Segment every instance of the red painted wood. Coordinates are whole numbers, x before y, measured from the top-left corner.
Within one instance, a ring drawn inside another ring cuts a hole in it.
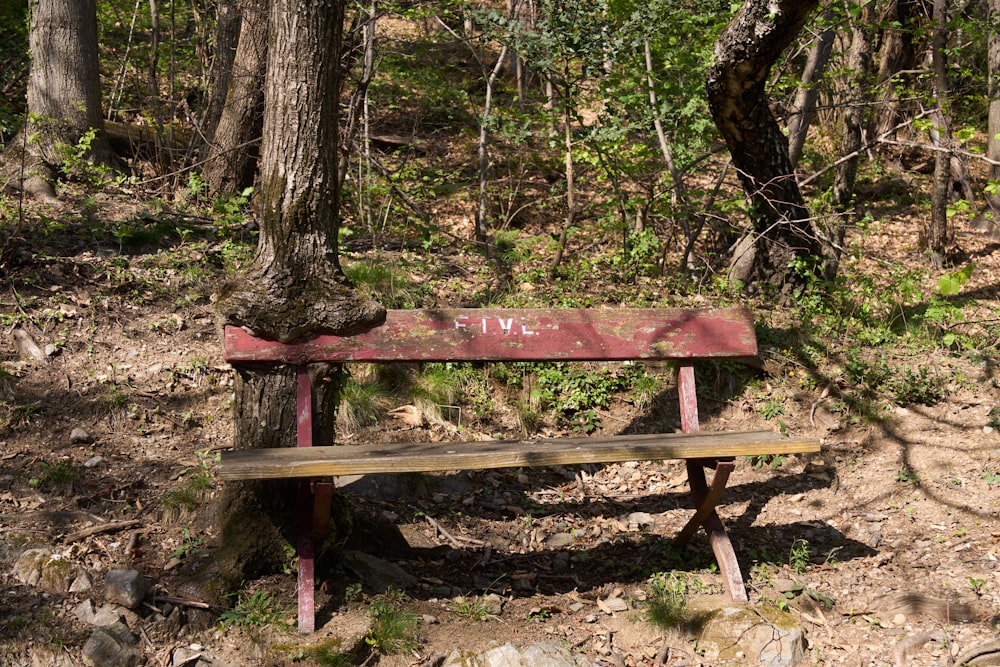
[[[452,309],[444,310],[389,310],[384,324],[353,336],[321,336],[291,345],[257,338],[239,327],[225,327],[225,354],[228,362],[278,362],[302,364],[311,361],[353,362],[502,361],[564,361],[715,358],[757,356],[757,348],[751,312],[744,309]]]
[[[694,433],[700,430],[694,368],[690,362],[678,365],[677,379],[682,431],[686,433]]]
[[[314,554],[315,548],[313,536],[314,516],[314,500],[311,482],[302,480],[299,484],[298,513],[298,542],[297,546],[298,568],[298,632],[311,635],[315,629],[315,599]],[[312,438],[312,389],[307,365],[299,365],[296,374],[296,423],[298,447],[311,447],[313,443]]]
[[[314,565],[315,545],[311,534],[312,524],[313,501],[309,481],[300,481],[299,486],[298,511],[299,515],[297,555],[298,559],[298,632],[305,634],[311,634],[315,629],[315,602]]]

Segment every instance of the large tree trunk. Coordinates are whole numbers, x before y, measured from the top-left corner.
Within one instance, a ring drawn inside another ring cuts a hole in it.
[[[820,257],[822,247],[811,229],[809,217],[789,159],[787,141],[769,107],[765,86],[771,67],[799,32],[818,0],[769,2],[764,0],[748,0],[715,43],[715,63],[707,72],[707,94],[714,122],[725,140],[744,189],[753,204],[754,240],[758,250],[742,275],[732,276],[744,281],[782,284],[795,281],[790,265],[795,258]]]
[[[257,168],[264,111],[264,86],[268,49],[268,13],[265,0],[245,0],[239,3],[242,13],[239,37],[224,105],[211,139],[208,157],[203,173],[214,193],[221,194],[239,192],[253,184]]]
[[[30,5],[29,45],[31,57],[27,95],[28,115],[25,123],[0,160],[0,178],[21,187],[30,193],[45,197],[55,197],[54,184],[67,155],[67,148],[75,146],[90,128],[95,131],[87,158],[96,164],[118,166],[104,133],[98,62],[96,0],[33,0]]]
[[[338,123],[341,75],[340,55],[344,3],[339,0],[273,0],[271,7],[263,131],[261,147],[260,234],[256,259],[236,280],[221,291],[217,308],[226,323],[250,328],[258,336],[288,341],[319,332],[345,334],[381,323],[385,309],[352,289],[339,269],[337,236],[339,226]],[[220,547],[211,577],[230,580],[229,566],[251,556],[256,572],[280,567],[281,534],[296,524],[290,518],[295,496],[287,485],[251,483],[228,486],[220,505]],[[240,448],[295,446],[295,375],[291,369],[273,366],[241,367],[235,381],[236,446]],[[339,392],[339,367],[329,364],[311,364],[309,369],[314,390],[314,445],[332,445]]]

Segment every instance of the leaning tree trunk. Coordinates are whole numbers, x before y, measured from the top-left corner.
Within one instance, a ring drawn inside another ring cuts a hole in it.
[[[796,1],[748,0],[720,36],[715,45],[715,63],[707,72],[707,95],[714,122],[727,144],[743,187],[752,202],[755,252],[753,260],[740,264],[744,269],[731,276],[744,281],[783,284],[794,282],[795,275],[790,266],[795,258],[820,257],[822,247],[811,229],[809,217],[789,159],[787,140],[770,109],[765,86],[771,67],[799,32],[818,0]],[[740,243],[748,255],[750,243]]]
[[[316,333],[346,334],[378,324],[384,317],[384,308],[352,289],[338,266],[337,232],[339,227],[338,122],[341,77],[340,56],[344,3],[339,0],[273,0],[271,7],[263,132],[261,145],[260,234],[255,260],[235,281],[221,290],[217,307],[225,323],[250,329],[257,335],[287,342]],[[213,565],[215,579],[232,581],[232,565],[254,564],[255,572],[280,567],[280,551],[295,523],[290,517],[295,496],[286,485],[247,483],[228,486],[220,505],[220,549]],[[295,446],[295,373],[289,368],[269,366],[237,370],[235,382],[235,445],[241,448]],[[311,364],[309,369],[314,389],[314,445],[333,445],[340,368],[331,364]]]
[[[242,14],[239,36],[223,107],[213,132],[203,173],[213,192],[219,194],[236,193],[253,184],[259,156],[259,146],[264,110],[264,86],[268,49],[268,12],[265,0],[245,0],[239,3]]]
[[[0,181],[12,182],[31,194],[50,198],[55,196],[54,183],[67,156],[67,148],[75,146],[90,129],[95,130],[87,159],[97,164],[117,167],[117,161],[107,141],[103,127],[97,44],[96,0],[33,0],[30,4],[29,46],[31,57],[27,95],[28,112],[25,123],[0,158]]]
[[[794,103],[791,116],[788,122],[789,156],[791,164],[796,167],[801,156],[815,110],[815,106],[820,92],[819,84],[831,55],[836,32],[832,27],[827,27],[817,37],[809,52]]]

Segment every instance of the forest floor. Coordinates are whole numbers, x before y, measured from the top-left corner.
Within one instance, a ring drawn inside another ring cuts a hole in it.
[[[327,655],[364,637],[376,595],[362,589],[349,569],[338,569],[318,591],[318,631],[308,638],[294,633],[294,573],[246,582],[244,600],[268,601],[261,623],[215,609],[202,610],[181,594],[178,562],[210,556],[216,541],[200,517],[222,483],[214,479],[215,454],[232,445],[232,371],[224,361],[211,302],[233,245],[197,231],[211,222],[116,196],[94,198],[68,192],[58,205],[30,205],[25,222],[6,228],[0,306],[4,326],[0,353],[0,665],[78,665],[91,627],[79,619],[80,604],[101,607],[104,571],[134,567],[154,581],[155,591],[129,621],[149,665],[185,664],[174,651],[185,646],[236,665],[337,664]],[[700,407],[705,430],[782,429],[823,440],[821,454],[737,467],[721,510],[737,549],[753,608],[786,608],[806,632],[806,665],[941,666],[1000,639],[1000,520],[1000,435],[996,340],[982,340],[976,354],[897,344],[888,363],[932,371],[910,381],[939,381],[940,401],[902,407],[888,395],[872,395],[865,414],[837,398],[851,390],[841,375],[819,378],[774,338],[763,341],[766,370],[748,379],[719,368],[702,378],[711,388]],[[367,478],[345,486],[356,516],[356,538],[349,544],[396,564],[417,579],[403,602],[419,619],[419,640],[408,652],[378,657],[386,665],[417,664],[454,649],[481,650],[493,642],[555,641],[604,665],[724,665],[681,628],[663,630],[645,620],[651,577],[666,572],[684,589],[689,609],[725,603],[707,539],[701,534],[686,552],[672,550],[669,540],[691,513],[682,464],[656,462],[559,469],[480,471],[412,478]],[[347,249],[348,261],[403,264],[417,254],[428,270],[429,306],[450,306],[484,290],[483,260],[457,243],[452,247]],[[877,216],[881,225],[852,240],[878,280],[887,266],[912,267],[930,277],[920,288],[932,294],[935,283],[915,245],[917,220],[905,210]],[[44,546],[93,575],[93,589],[52,593],[14,579],[13,563],[28,546]],[[995,318],[1000,306],[1000,246],[972,233],[959,236],[963,252],[978,266],[962,292],[976,295],[965,316]],[[342,430],[346,438],[393,437],[417,440],[461,438],[455,414],[414,426],[390,417],[374,426]],[[643,410],[627,395],[618,396],[601,414],[602,431],[612,433],[640,420],[671,424],[669,391]],[[491,415],[462,411],[461,430],[496,435],[517,424],[508,406],[498,404]],[[796,312],[770,303],[748,301],[773,336]],[[96,234],[94,228],[125,221],[132,238]],[[596,307],[603,305],[603,286],[596,279],[580,287]],[[812,340],[820,350],[842,349],[850,341]],[[717,296],[685,296],[686,305],[713,305]],[[176,606],[187,623],[172,626],[164,620]],[[164,236],[146,245],[133,237],[143,231]],[[546,285],[521,283],[513,289],[543,291]],[[165,219],[190,233],[162,231]],[[661,289],[654,278],[645,280],[649,294]],[[29,338],[42,352],[33,358]]]

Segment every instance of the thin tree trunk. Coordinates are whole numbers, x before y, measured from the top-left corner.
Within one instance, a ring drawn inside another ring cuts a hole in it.
[[[494,83],[502,68],[507,53],[508,47],[504,45],[494,67],[486,79],[486,87],[483,111],[481,117],[478,150],[479,174],[479,204],[475,224],[475,235],[478,242],[485,243],[487,238],[486,230],[488,215],[488,197],[487,184],[489,165],[488,136],[488,124],[492,113],[493,93]]]
[[[864,141],[869,97],[870,82],[872,75],[872,29],[870,25],[870,8],[865,6],[851,27],[852,40],[846,67],[850,73],[846,95],[840,151],[840,156],[851,156],[836,166],[833,191],[833,206],[838,218],[827,226],[828,243],[827,260],[824,273],[829,280],[836,276],[846,230],[846,218],[853,205],[857,170]]]
[[[931,208],[931,214],[920,240],[920,247],[931,252],[932,262],[938,266],[942,265],[950,241],[947,214],[952,182],[951,161],[953,157],[950,124],[950,84],[947,71],[948,22],[947,0],[934,0],[934,33],[932,45],[933,66],[935,77],[935,91],[939,112],[936,116],[936,144],[945,150],[935,152],[935,162]]]
[[[556,250],[548,270],[548,275],[550,279],[554,278],[557,269],[562,261],[568,240],[569,229],[575,224],[576,210],[575,175],[572,153],[572,131],[570,109],[566,107],[563,114],[565,162],[564,166],[567,192],[566,197],[567,209],[563,225],[558,238]]]
[[[789,150],[789,159],[794,169],[800,159],[815,110],[815,105],[820,93],[819,85],[830,57],[836,32],[832,27],[827,27],[818,36],[810,49],[793,106],[792,114],[788,122]]]
[[[649,102],[652,110],[654,128],[660,149],[671,180],[671,200],[677,210],[678,217],[685,240],[685,251],[681,259],[681,266],[686,269],[690,264],[690,255],[687,249],[693,248],[693,241],[690,222],[687,216],[687,212],[682,208],[686,199],[685,187],[680,173],[676,166],[663,126],[659,111],[659,105],[653,75],[653,66],[652,53],[649,38],[643,40],[644,54],[644,59]],[[642,217],[637,215],[635,231],[639,232],[643,231],[644,223]]]

